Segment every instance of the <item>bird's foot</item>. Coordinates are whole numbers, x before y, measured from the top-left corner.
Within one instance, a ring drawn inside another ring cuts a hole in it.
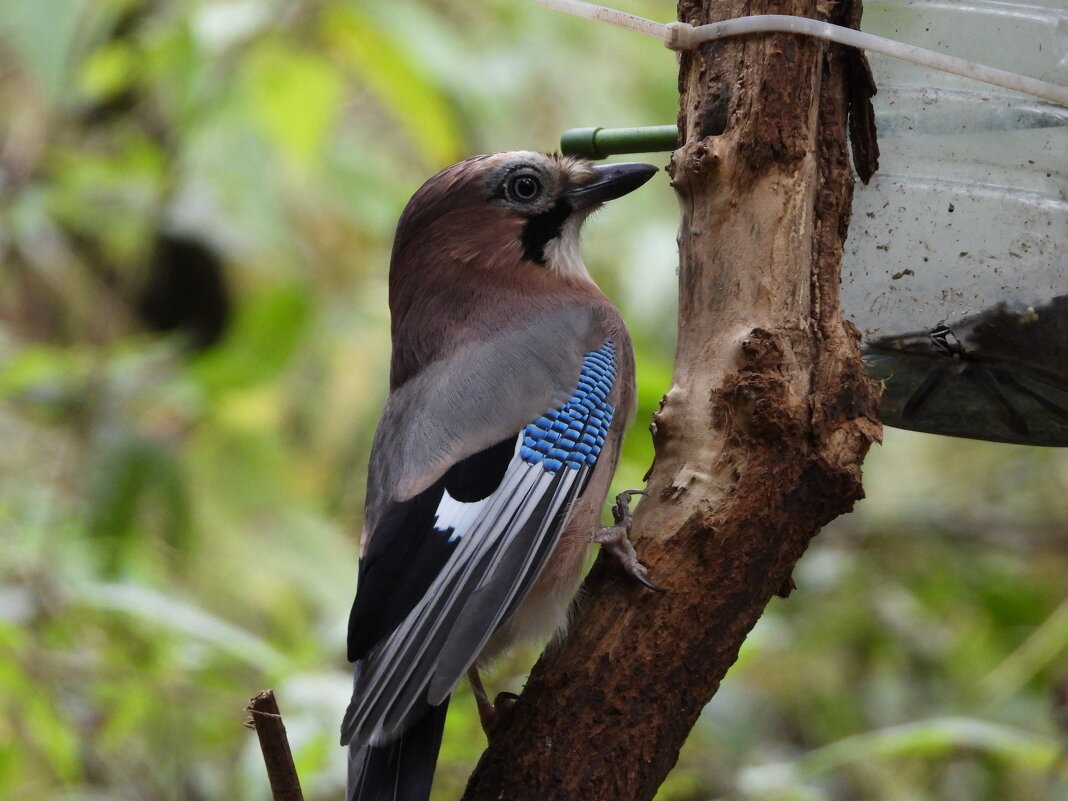
[[[509,719],[521,700],[520,696],[511,692],[504,691],[497,694],[492,705],[494,711],[492,720],[491,731],[495,733],[499,732]],[[488,738],[491,732],[487,732]]]
[[[616,496],[616,500],[612,507],[614,525],[600,528],[593,534],[592,541],[599,544],[617,559],[625,571],[646,587],[662,593],[665,589],[657,585],[648,578],[648,570],[639,560],[628,535],[634,518],[629,506],[632,495],[646,495],[644,490],[627,490]]]
[[[509,692],[500,692],[492,702],[476,694],[476,701],[481,725],[488,741],[492,740],[506,722],[521,699],[517,694]]]
[[[468,677],[475,699],[481,725],[488,741],[508,718],[510,714],[520,699],[519,695],[509,692],[500,692],[492,702],[488,699],[488,695],[482,683],[481,678],[476,668],[472,667],[468,672]]]

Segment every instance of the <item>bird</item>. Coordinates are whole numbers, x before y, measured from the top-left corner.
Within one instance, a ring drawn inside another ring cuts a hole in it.
[[[526,150],[476,156],[442,170],[415,192],[398,221],[388,275],[392,348],[388,396],[371,447],[356,593],[349,619],[347,656],[354,665],[353,695],[341,725],[341,744],[349,749],[347,801],[424,801],[429,795],[450,696],[465,675],[469,676],[484,726],[490,726],[494,713],[477,671],[517,642],[547,638],[565,626],[589,543],[598,542],[615,554],[628,572],[655,590],[627,537],[630,490],[617,499],[614,526],[600,527],[599,516],[635,404],[634,361],[630,336],[620,314],[591,278],[579,251],[579,229],[593,210],[644,185],[658,170],[645,163],[592,164],[581,159]]]

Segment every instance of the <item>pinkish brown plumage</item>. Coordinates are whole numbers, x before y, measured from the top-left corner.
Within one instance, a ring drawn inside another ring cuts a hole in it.
[[[633,361],[629,336],[617,311],[591,280],[578,252],[579,228],[592,209],[643,184],[656,170],[644,164],[594,166],[580,160],[518,152],[480,156],[453,166],[428,181],[413,197],[399,222],[389,274],[393,346],[391,393],[376,434],[370,462],[359,582],[349,630],[349,657],[356,663],[353,696],[342,727],[342,743],[350,747],[349,801],[395,798],[422,801],[428,795],[448,698],[463,675],[518,640],[548,636],[563,624],[618,456],[619,445],[634,404]],[[629,550],[630,568],[643,572]]]

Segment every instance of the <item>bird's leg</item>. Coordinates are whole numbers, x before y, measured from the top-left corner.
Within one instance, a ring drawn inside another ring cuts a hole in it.
[[[490,739],[493,731],[500,725],[502,718],[507,718],[507,714],[519,699],[514,693],[504,692],[498,694],[495,702],[491,702],[482,682],[476,666],[472,666],[467,673],[468,680],[475,698],[481,725],[486,736]]]
[[[468,680],[475,698],[481,725],[488,738],[496,720],[496,709],[494,705],[489,699],[476,666],[472,666],[467,673]]]
[[[626,572],[648,588],[660,592],[665,590],[648,579],[647,568],[639,561],[634,548],[628,537],[633,518],[629,505],[632,495],[647,495],[643,490],[628,490],[617,495],[612,510],[614,525],[599,528],[592,537],[592,541],[599,544],[616,558]]]

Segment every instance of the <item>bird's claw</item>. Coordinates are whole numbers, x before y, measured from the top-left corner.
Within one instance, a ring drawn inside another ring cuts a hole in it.
[[[479,712],[480,722],[487,739],[490,740],[497,734],[510,718],[516,707],[521,702],[521,697],[514,693],[500,691],[492,703],[479,704]]]
[[[648,578],[648,570],[640,561],[628,536],[629,530],[633,521],[633,516],[630,510],[630,498],[635,495],[648,495],[644,490],[627,490],[618,494],[612,508],[614,526],[602,527],[593,535],[593,541],[599,544],[616,558],[626,572],[647,588],[659,592],[665,592],[664,588],[660,587]]]
[[[637,495],[648,496],[647,492],[643,490],[625,490],[617,495],[615,502],[611,508],[614,522],[616,526],[621,526],[629,531],[633,520],[633,515],[630,509],[630,500],[632,496]]]
[[[494,707],[498,716],[498,724],[502,715],[506,717],[513,711],[522,700],[521,696],[515,693],[506,691],[502,691],[495,696]]]
[[[477,706],[480,722],[488,741],[500,727],[510,717],[517,704],[521,701],[521,697],[512,692],[500,692],[492,703],[489,699],[477,669],[473,666],[467,674]]]
[[[656,592],[666,592],[666,589],[656,584],[649,579],[647,573],[647,568],[639,562],[635,569],[628,571],[631,576],[644,586],[649,589]]]

